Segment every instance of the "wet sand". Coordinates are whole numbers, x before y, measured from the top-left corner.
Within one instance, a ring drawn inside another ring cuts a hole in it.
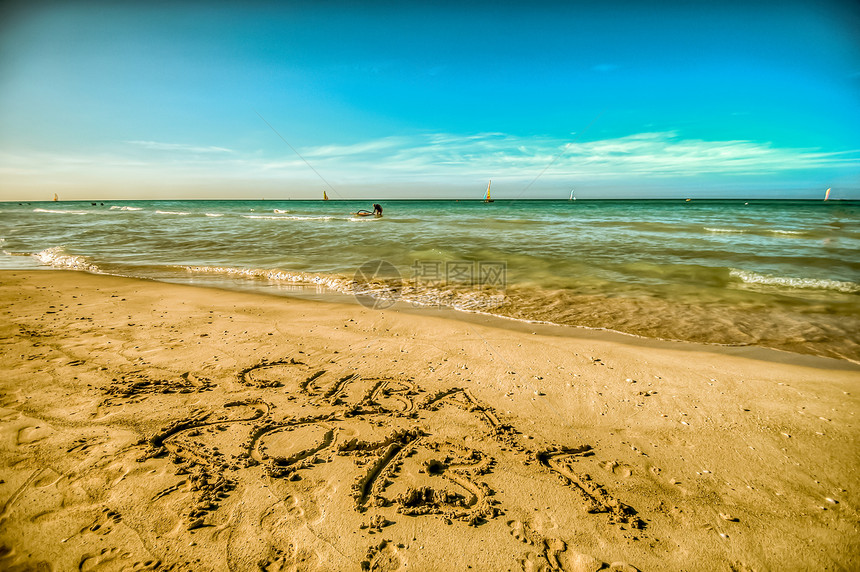
[[[844,362],[769,352],[767,360],[714,347],[655,343],[625,343],[625,338],[534,333],[424,315],[61,271],[0,271],[2,346],[0,396],[0,570],[386,570],[836,570],[860,568],[857,417],[860,367]]]

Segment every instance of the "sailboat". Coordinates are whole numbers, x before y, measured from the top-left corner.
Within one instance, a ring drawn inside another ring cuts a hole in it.
[[[55,202],[58,201],[58,195],[55,193],[53,197],[53,201]]]
[[[828,188],[826,191],[824,199],[824,201],[827,201],[829,198],[830,193],[831,189],[832,188]]]
[[[576,199],[575,194],[575,190],[571,190],[569,201],[575,201]]]
[[[325,201],[329,200],[329,199],[325,191],[323,193],[323,200]]]
[[[484,201],[486,203],[493,203],[494,201],[491,197],[490,193],[491,179],[488,184],[487,190],[486,197]]]

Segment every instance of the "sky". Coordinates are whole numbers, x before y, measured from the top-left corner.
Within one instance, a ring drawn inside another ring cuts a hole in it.
[[[336,2],[58,2],[0,2],[0,200],[49,200],[56,192],[62,200],[292,198],[374,199],[481,198],[490,179],[495,199],[566,198],[574,188],[578,198],[819,198],[832,186],[831,199],[860,198],[860,3],[830,1],[612,2]]]

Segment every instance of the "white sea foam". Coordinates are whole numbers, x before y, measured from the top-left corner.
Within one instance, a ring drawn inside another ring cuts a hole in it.
[[[206,213],[204,214],[208,217],[219,217],[223,216],[223,213]]]
[[[772,230],[771,233],[779,235],[783,235],[794,236],[806,234],[802,231],[780,230]]]
[[[156,214],[177,215],[189,215],[192,214],[188,212],[174,211],[164,211],[158,210],[157,209]]]
[[[273,212],[279,214],[285,214],[290,212],[291,211],[279,209],[274,209]]]
[[[330,220],[336,218],[331,216],[284,216],[262,215],[243,215],[244,218],[253,219],[278,220]]]
[[[732,233],[743,234],[747,232],[747,231],[740,229],[729,229],[719,228],[705,227],[704,230],[714,233]]]
[[[506,304],[506,296],[501,293],[491,293],[480,291],[433,288],[395,282],[375,281],[363,282],[338,276],[286,271],[275,269],[259,269],[201,266],[187,266],[186,271],[194,273],[220,274],[230,276],[263,279],[300,285],[323,287],[342,294],[369,296],[378,299],[393,299],[422,306],[438,307],[443,306],[470,312],[488,311]]]
[[[818,289],[833,290],[848,293],[853,293],[860,292],[860,284],[852,282],[840,281],[825,279],[817,279],[774,276],[736,269],[730,270],[730,276],[740,279],[745,283],[785,287],[803,289]]]
[[[32,255],[43,264],[57,268],[63,268],[75,270],[81,270],[98,273],[102,271],[96,265],[91,263],[87,257],[67,254],[62,246],[56,246]]]
[[[45,213],[62,214],[70,214],[83,215],[90,214],[86,211],[76,210],[70,210],[48,209],[37,208],[32,211],[35,212]]]
[[[132,211],[137,211],[144,210],[140,207],[124,206],[119,206],[115,205],[110,207],[110,210]]]
[[[349,285],[353,281],[333,276],[329,276],[300,272],[296,273],[273,269],[257,269],[226,267],[198,266],[186,266],[186,271],[193,273],[221,274],[230,276],[267,279],[269,280],[302,284],[324,286],[339,292],[350,293],[354,291]]]

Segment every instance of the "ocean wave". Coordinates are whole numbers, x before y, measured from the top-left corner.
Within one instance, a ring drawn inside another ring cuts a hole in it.
[[[277,220],[330,220],[336,218],[331,216],[284,216],[262,215],[243,215],[243,218],[254,219]]]
[[[736,269],[730,270],[730,276],[737,278],[745,283],[803,289],[818,289],[833,290],[846,293],[855,293],[860,292],[860,284],[852,282],[840,281],[825,279],[785,277],[762,274]]]
[[[804,231],[774,229],[754,228],[744,228],[746,229],[736,228],[704,227],[705,231],[715,234],[750,234],[767,237],[768,236],[778,236],[795,237],[809,235]]]
[[[798,236],[806,234],[804,231],[779,230],[778,230],[773,230],[769,231],[773,234],[780,235],[794,236]]]
[[[308,285],[324,286],[337,291],[349,293],[354,291],[349,288],[349,280],[335,276],[330,276],[299,272],[289,272],[276,269],[263,269],[203,266],[185,266],[186,271],[193,273],[218,274],[237,277],[254,278]]]
[[[219,217],[223,216],[223,213],[205,213],[205,216],[210,217]]]
[[[346,220],[353,222],[375,221],[383,220],[379,217],[351,217]]]
[[[187,272],[222,275],[243,278],[261,279],[307,286],[321,286],[338,293],[359,296],[368,296],[375,299],[394,300],[425,307],[449,307],[457,310],[471,312],[485,312],[498,308],[508,301],[502,292],[478,290],[466,288],[437,288],[402,282],[397,280],[374,279],[369,281],[361,281],[340,276],[298,272],[292,272],[275,269],[263,269],[203,266],[185,266]]]
[[[144,209],[140,207],[125,206],[121,206],[113,205],[115,206],[111,206],[109,210],[133,211],[139,211]]]
[[[86,211],[74,210],[45,209],[41,208],[37,208],[32,211],[35,212],[45,213],[62,214],[68,214],[83,215],[90,214]]]
[[[291,215],[293,216],[281,217],[282,218],[292,220],[331,220],[337,218],[332,216],[299,216]]]
[[[97,273],[102,271],[85,256],[73,255],[67,254],[62,246],[57,246],[42,251],[33,255],[33,257],[40,261],[42,264],[56,268],[87,271]]]
[[[164,211],[158,210],[157,209],[156,214],[177,215],[189,215],[192,214],[188,212],[176,211]]]
[[[285,214],[290,212],[291,211],[279,209],[274,209],[273,212],[279,214]]]

